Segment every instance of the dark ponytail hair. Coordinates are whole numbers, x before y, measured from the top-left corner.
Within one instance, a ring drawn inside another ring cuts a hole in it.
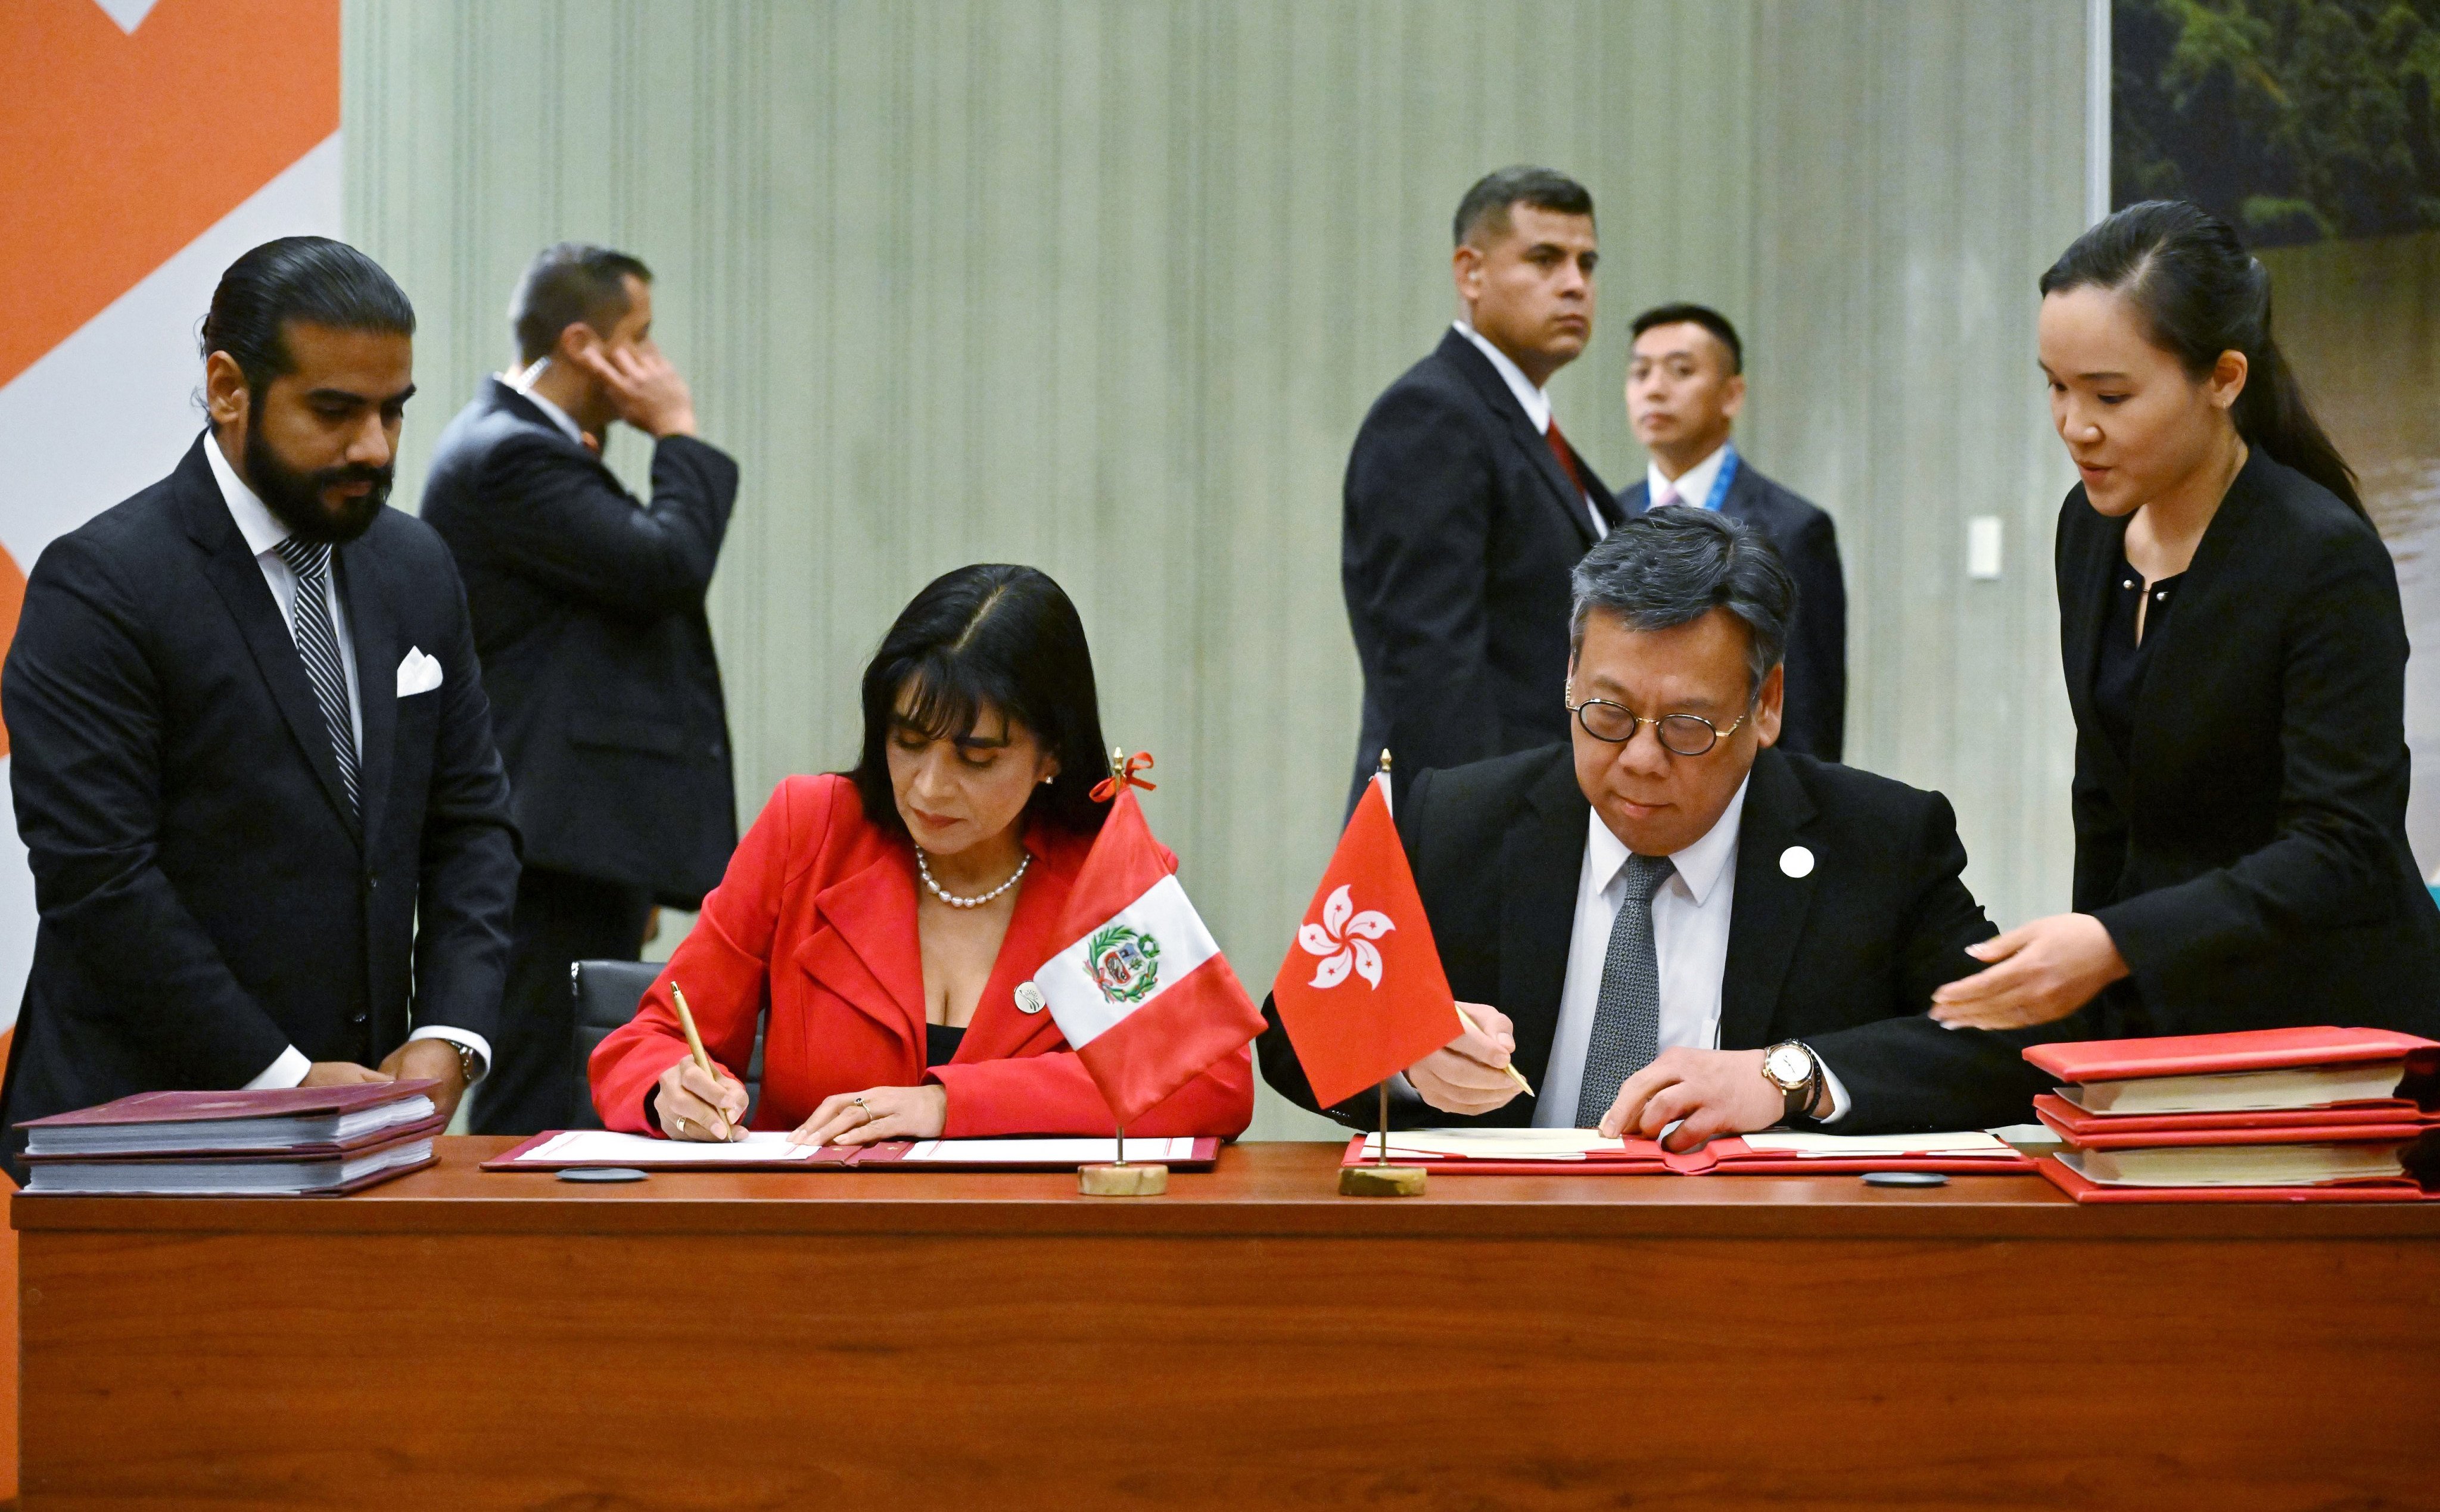
[[[2038,288],[2043,296],[2090,285],[2120,293],[2142,313],[2151,344],[2174,356],[2196,381],[2207,376],[2224,351],[2240,351],[2249,363],[2249,375],[2231,415],[2239,436],[2275,460],[2320,483],[2362,516],[2365,512],[2355,475],[2306,404],[2300,384],[2272,336],[2270,273],[2246,251],[2231,225],[2189,202],[2155,200],[2126,206],[2084,232],[2040,277]]]
[[[865,732],[859,762],[852,774],[869,821],[895,835],[907,833],[896,806],[886,754],[903,691],[912,691],[907,720],[934,738],[959,738],[971,734],[982,704],[1031,731],[1060,765],[1052,781],[1036,789],[1026,811],[1083,835],[1098,833],[1107,810],[1090,793],[1106,771],[1093,667],[1081,618],[1068,596],[1050,577],[1031,565],[978,564],[950,571],[924,587],[897,617],[864,673],[861,691]]]
[[[345,330],[377,330],[412,337],[417,324],[412,305],[399,286],[372,258],[346,243],[321,237],[301,236],[278,239],[247,251],[223,274],[200,330],[201,354],[224,351],[238,364],[256,404],[274,379],[295,370],[284,327],[293,320]]]

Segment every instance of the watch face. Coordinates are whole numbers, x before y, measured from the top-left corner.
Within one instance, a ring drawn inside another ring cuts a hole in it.
[[[1810,1074],[1809,1058],[1802,1049],[1792,1045],[1782,1045],[1772,1049],[1767,1057],[1765,1069],[1773,1080],[1784,1087],[1792,1087],[1804,1081]]]

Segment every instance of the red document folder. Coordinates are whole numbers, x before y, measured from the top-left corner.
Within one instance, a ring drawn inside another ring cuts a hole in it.
[[[2080,1203],[2223,1203],[2440,1201],[2440,1188],[2408,1177],[2338,1183],[2305,1186],[2251,1187],[2230,1186],[2136,1186],[2096,1183],[2066,1166],[2054,1156],[2044,1156],[2036,1164],[2040,1174]]]
[[[1390,1164],[1435,1172],[1478,1175],[1611,1175],[1667,1174],[1697,1157],[1675,1155],[1663,1150],[1656,1141],[1644,1139],[1626,1140],[1621,1152],[1594,1152],[1581,1159],[1506,1159],[1449,1156],[1401,1155],[1394,1130],[1390,1139]],[[1353,1138],[1342,1158],[1342,1167],[1378,1164],[1378,1132]]]
[[[2097,1149],[2297,1143],[2407,1142],[2440,1125],[2440,1112],[2426,1112],[2408,1099],[2392,1099],[2330,1108],[2228,1112],[2115,1115],[2091,1113],[2048,1093],[2034,1098],[2036,1115],[2071,1146]]]
[[[2025,1059],[2062,1081],[2077,1083],[2306,1068],[2400,1059],[2407,1061],[2410,1076],[2430,1076],[2440,1072],[2440,1042],[2386,1030],[2316,1025],[2208,1035],[2040,1044],[2024,1050]]]
[[[1801,1157],[1783,1151],[1752,1150],[1741,1136],[1713,1139],[1699,1149],[1673,1161],[1707,1160],[1708,1164],[1696,1168],[1678,1167],[1687,1174],[1764,1175],[1852,1174],[1872,1171],[1920,1171],[1972,1174],[2022,1175],[2034,1172],[2033,1159],[2016,1150],[2006,1154],[1966,1155],[1948,1153]]]
[[[1781,1151],[1754,1151],[1739,1137],[1715,1138],[1695,1151],[1670,1153],[1651,1139],[1627,1140],[1621,1153],[1594,1152],[1581,1159],[1535,1160],[1400,1156],[1394,1131],[1390,1139],[1390,1163],[1435,1172],[1475,1175],[1724,1175],[1854,1174],[1868,1171],[1931,1171],[1980,1174],[2022,1175],[2034,1172],[2034,1161],[2021,1154],[1973,1156],[1946,1154],[1800,1157]],[[1342,1158],[1342,1167],[1372,1164],[1378,1160],[1378,1133],[1354,1138]]]

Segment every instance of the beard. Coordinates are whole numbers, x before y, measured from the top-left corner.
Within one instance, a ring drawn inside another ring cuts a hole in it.
[[[394,464],[378,468],[353,464],[305,471],[288,467],[272,450],[258,428],[249,424],[243,449],[247,480],[270,512],[297,537],[311,543],[342,545],[361,537],[379,517],[393,485]],[[369,485],[367,493],[333,506],[324,503],[322,493],[326,488],[361,482]]]

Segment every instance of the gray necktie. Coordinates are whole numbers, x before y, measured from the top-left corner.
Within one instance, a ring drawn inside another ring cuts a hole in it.
[[[360,809],[358,761],[343,668],[330,601],[330,545],[304,542],[292,536],[273,548],[297,578],[294,608],[294,637],[330,738],[351,813]]]
[[[1594,1022],[1588,1038],[1576,1111],[1577,1127],[1595,1128],[1615,1099],[1624,1080],[1651,1062],[1658,1054],[1659,997],[1657,956],[1651,916],[1651,899],[1675,869],[1669,858],[1631,854],[1623,869],[1624,888],[1606,953]]]

